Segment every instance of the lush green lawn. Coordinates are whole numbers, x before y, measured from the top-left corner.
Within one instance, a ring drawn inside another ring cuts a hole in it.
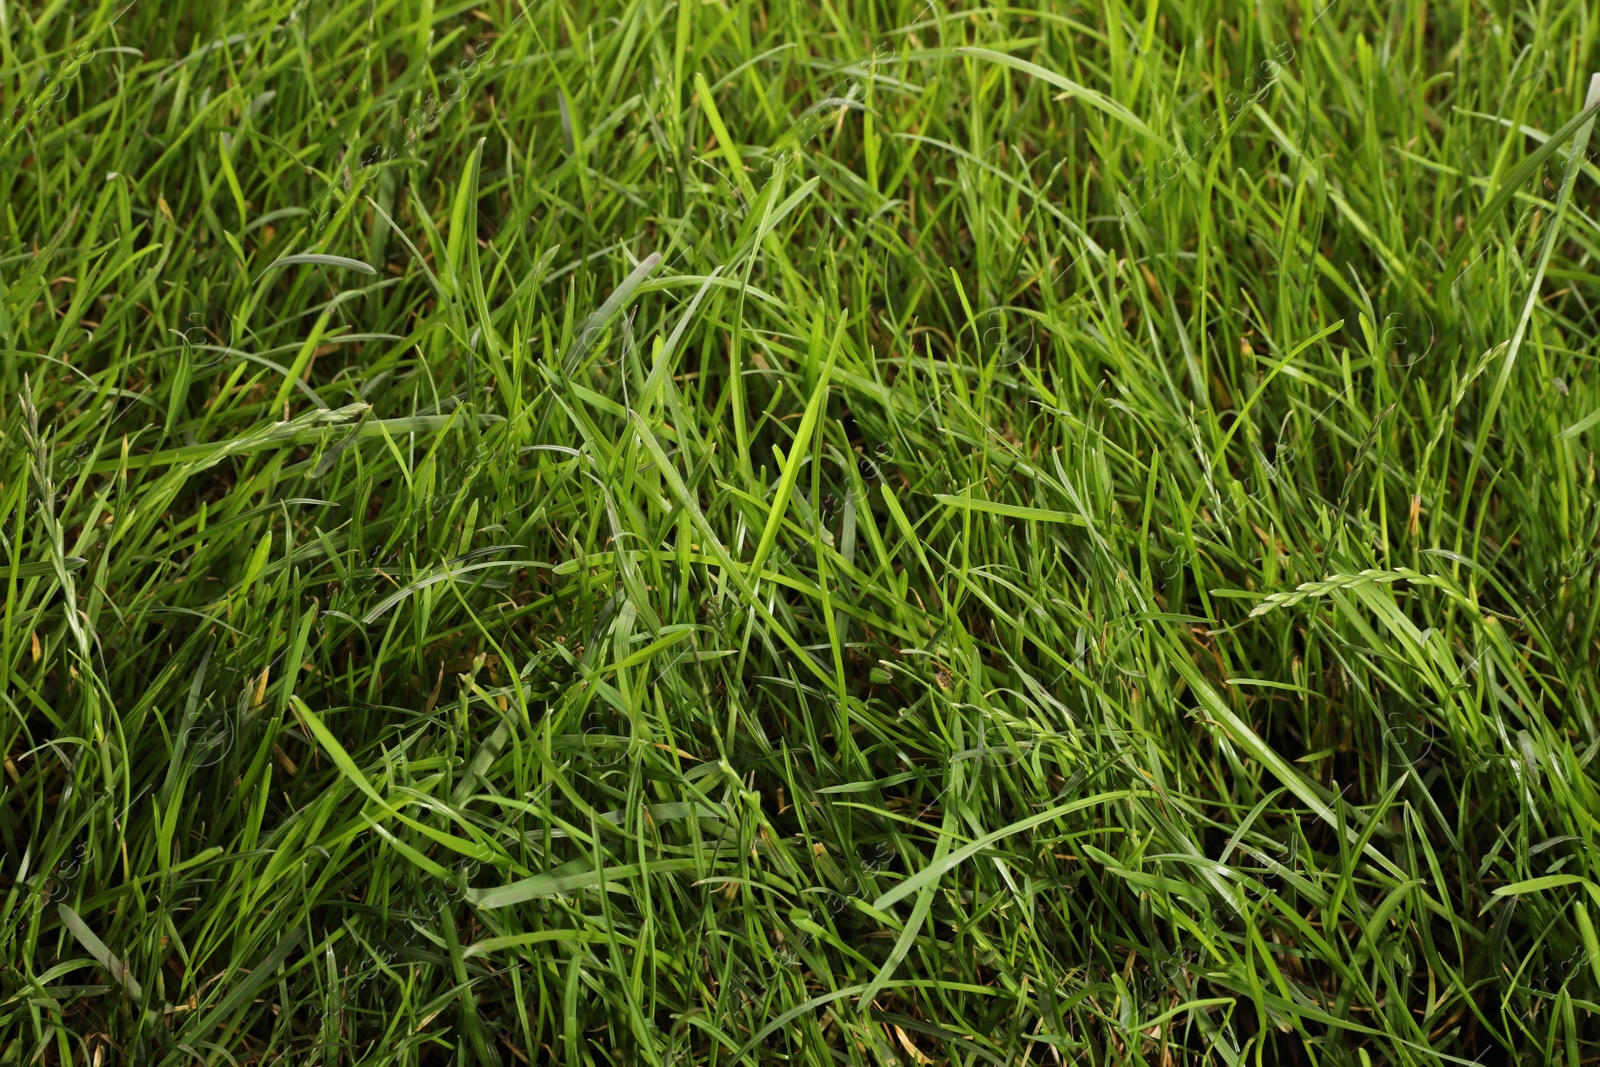
[[[1593,1063],[1600,1055],[1600,792],[1597,787],[1600,243],[1587,97],[1600,23],[1590,4],[1155,1],[954,9],[905,1],[325,2],[0,2],[0,451],[4,800],[0,815],[0,1063],[1133,1064]]]

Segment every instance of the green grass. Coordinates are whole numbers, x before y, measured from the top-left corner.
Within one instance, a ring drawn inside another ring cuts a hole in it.
[[[1600,438],[1600,231],[1589,75],[1600,66],[1593,6],[1453,0],[982,6],[824,0],[437,4],[424,0],[0,5],[0,564],[1,568],[0,1063],[1070,1064],[1586,1064],[1600,1059],[1599,503],[1593,447]]]

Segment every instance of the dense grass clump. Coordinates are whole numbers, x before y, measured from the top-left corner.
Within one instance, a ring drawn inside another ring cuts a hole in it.
[[[1592,5],[1452,0],[981,6],[855,0],[107,3],[0,4],[0,578],[1,582],[0,1063],[1297,1064],[1594,1063],[1600,1056],[1599,678],[1600,229],[1593,142],[1600,25]]]

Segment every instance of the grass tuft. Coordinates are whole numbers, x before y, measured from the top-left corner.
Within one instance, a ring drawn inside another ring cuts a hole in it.
[[[1462,2],[943,6],[938,2],[321,3],[158,4],[0,7],[0,671],[0,1063],[1183,1064],[1592,1063],[1600,1053],[1599,497],[1597,493],[1600,30],[1592,5]]]

